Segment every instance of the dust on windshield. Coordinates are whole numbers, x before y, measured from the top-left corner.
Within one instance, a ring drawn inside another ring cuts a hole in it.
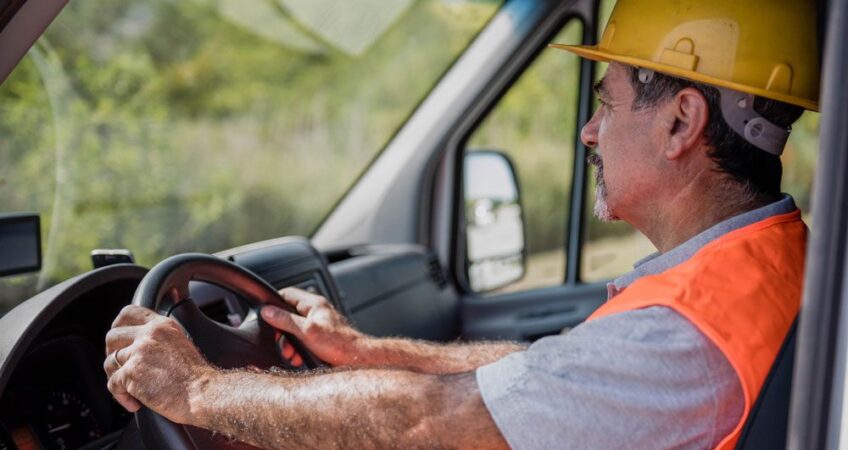
[[[143,2],[71,1],[0,89],[0,212],[32,211],[41,214],[44,262],[40,273],[0,279],[0,314],[54,283],[91,269],[90,250],[97,248],[127,248],[141,265],[150,266],[170,255],[189,251],[212,252],[283,235],[309,235],[467,45],[500,7],[500,0],[365,0],[340,2],[329,0],[150,0]]]

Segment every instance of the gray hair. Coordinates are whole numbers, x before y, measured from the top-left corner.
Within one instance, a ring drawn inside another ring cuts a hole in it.
[[[779,157],[759,149],[744,139],[727,124],[721,112],[720,92],[717,88],[696,82],[655,72],[649,80],[641,80],[638,67],[627,66],[635,96],[632,107],[635,110],[651,108],[668,100],[684,88],[691,87],[698,90],[707,101],[710,116],[704,133],[711,150],[708,155],[716,163],[718,171],[728,174],[733,180],[741,184],[751,197],[763,200],[774,200],[779,197],[782,172],[782,165]],[[756,96],[754,102],[754,110],[770,122],[778,126],[787,128],[799,118],[803,112],[803,108],[777,101]]]

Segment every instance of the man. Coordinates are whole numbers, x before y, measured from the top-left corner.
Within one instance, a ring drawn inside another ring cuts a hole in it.
[[[339,369],[303,376],[219,370],[207,363],[174,321],[142,308],[125,307],[107,336],[106,370],[110,392],[131,412],[144,405],[176,422],[210,429],[265,448],[732,448],[799,307],[806,232],[791,198],[780,194],[780,155],[791,125],[805,108],[816,109],[818,69],[813,7],[792,1],[728,2],[640,2],[619,0],[598,47],[562,47],[588,57],[611,62],[597,89],[601,105],[580,136],[596,153],[589,159],[597,168],[596,214],[604,220],[624,219],[645,234],[660,251],[608,286],[611,300],[568,335],[545,338],[528,347],[511,343],[439,345],[401,339],[378,339],[356,332],[320,297],[290,288],[280,293],[302,316],[266,306],[263,319],[301,340],[316,355]],[[286,345],[283,355],[299,365],[301,357]],[[766,24],[779,34],[761,35]]]

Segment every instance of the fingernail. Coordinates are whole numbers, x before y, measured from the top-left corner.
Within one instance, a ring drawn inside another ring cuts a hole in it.
[[[266,306],[261,309],[261,314],[264,318],[269,319],[273,319],[276,315],[276,308],[272,306]]]

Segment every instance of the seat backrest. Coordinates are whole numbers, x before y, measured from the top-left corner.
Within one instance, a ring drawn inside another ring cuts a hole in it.
[[[786,445],[790,398],[793,374],[797,319],[788,331],[784,342],[766,381],[743,429],[742,434],[735,449],[742,450],[766,450],[785,449]]]

